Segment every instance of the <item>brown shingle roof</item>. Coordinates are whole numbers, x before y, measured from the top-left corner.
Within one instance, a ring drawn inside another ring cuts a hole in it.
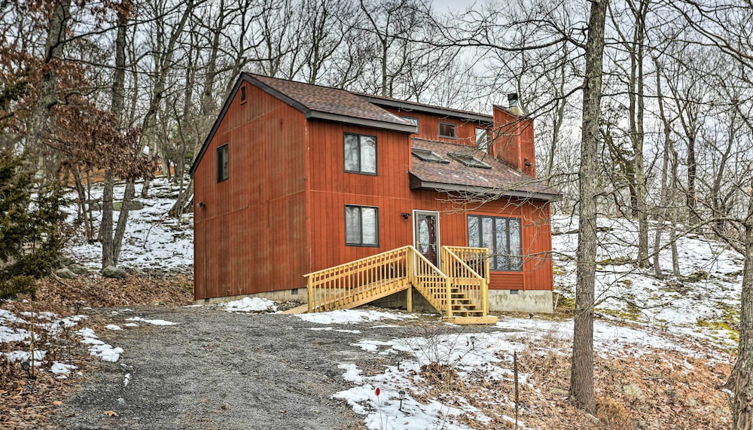
[[[253,74],[247,75],[297,103],[306,110],[359,119],[412,127],[412,124],[389,112],[345,90],[305,83]]]
[[[511,167],[507,164],[478,149],[468,146],[417,138],[412,138],[412,148],[429,149],[445,159],[450,163],[440,163],[424,161],[413,155],[411,171],[411,188],[427,188],[451,191],[455,190],[462,191],[467,190],[486,194],[490,193],[508,196],[536,198],[550,200],[558,198],[560,194],[557,190],[548,186],[540,180],[535,179]],[[489,169],[484,168],[468,167],[447,153],[470,155],[489,165]]]
[[[366,100],[378,105],[397,107],[407,111],[413,110],[423,112],[436,113],[468,120],[492,122],[494,116],[472,111],[452,108],[389,97],[364,93],[358,92],[351,93],[364,98]]]

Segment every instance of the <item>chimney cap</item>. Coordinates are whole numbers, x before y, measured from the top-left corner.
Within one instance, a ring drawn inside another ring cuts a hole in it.
[[[518,93],[508,93],[507,96],[508,104],[510,107],[517,106],[518,104],[519,97]]]

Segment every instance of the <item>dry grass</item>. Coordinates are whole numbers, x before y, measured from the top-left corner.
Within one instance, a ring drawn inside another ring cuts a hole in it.
[[[554,338],[530,346],[519,355],[519,371],[529,379],[520,385],[520,421],[530,428],[551,429],[724,429],[729,428],[731,420],[727,396],[720,389],[731,370],[730,361],[711,361],[695,358],[673,351],[647,351],[640,357],[628,354],[597,358],[595,368],[597,405],[595,417],[574,408],[567,398],[570,366],[570,355],[555,351],[568,351],[567,346]],[[461,406],[457,400],[461,397],[492,419],[492,423],[481,423],[462,417],[461,422],[473,428],[515,428],[508,418],[514,416],[513,385],[511,376],[500,381],[492,380],[480,372],[467,378],[447,377],[450,373],[442,366],[435,368],[426,365],[422,370],[425,392],[416,395],[417,400],[439,399],[450,406]],[[502,366],[512,370],[512,365],[507,354],[501,354]]]

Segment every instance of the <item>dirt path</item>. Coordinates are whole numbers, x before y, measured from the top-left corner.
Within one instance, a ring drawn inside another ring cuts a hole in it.
[[[127,317],[138,316],[149,319],[161,319],[178,323],[173,326],[154,326],[138,321],[139,327],[97,333],[101,339],[126,351],[117,363],[103,363],[64,405],[54,421],[57,428],[78,429],[124,428],[137,429],[348,429],[361,427],[361,420],[346,404],[330,398],[334,393],[351,387],[341,377],[338,363],[374,360],[374,356],[350,345],[363,338],[364,334],[308,329],[323,326],[306,322],[294,316],[269,314],[232,314],[215,307],[194,308],[144,308],[113,316],[113,323],[123,327]],[[400,329],[381,328],[369,331],[369,339],[401,335]],[[339,328],[368,330],[375,322]],[[118,416],[107,416],[104,411],[114,411]]]

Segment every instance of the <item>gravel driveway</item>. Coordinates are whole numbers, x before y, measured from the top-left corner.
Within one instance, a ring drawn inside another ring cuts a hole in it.
[[[124,428],[135,429],[342,429],[362,428],[361,419],[343,402],[331,399],[334,393],[352,387],[342,377],[337,365],[344,362],[384,360],[350,345],[366,336],[375,339],[404,335],[400,328],[369,329],[377,323],[358,324],[339,328],[360,329],[365,333],[345,333],[332,330],[307,330],[312,327],[323,327],[294,316],[275,314],[232,314],[213,305],[193,308],[143,308],[112,316],[112,322],[123,327],[126,318],[135,316],[176,322],[175,326],[154,326],[140,322],[138,327],[126,327],[121,331],[101,331],[97,333],[103,341],[126,350],[117,363],[103,363],[94,371],[87,372],[88,380],[62,407],[54,422],[57,428],[76,429]],[[105,411],[114,411],[118,416],[108,416]]]

